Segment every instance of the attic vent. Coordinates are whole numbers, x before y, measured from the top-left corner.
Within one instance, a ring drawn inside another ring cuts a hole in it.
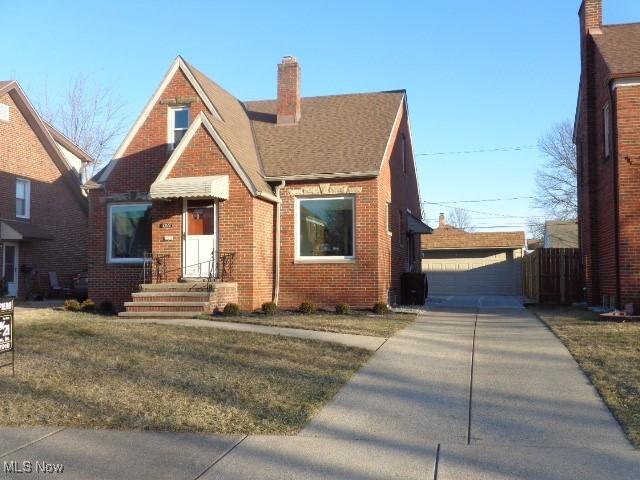
[[[10,118],[9,111],[9,105],[4,104],[0,103],[0,121],[9,122]]]

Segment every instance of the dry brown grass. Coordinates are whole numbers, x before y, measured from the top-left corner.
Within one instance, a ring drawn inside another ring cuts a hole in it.
[[[94,315],[44,310],[39,312],[18,312],[16,322],[16,377],[12,378],[8,369],[0,370],[0,425],[23,426],[29,425],[219,433],[292,434],[299,430],[369,358],[370,352],[328,343],[206,328],[123,324],[111,322]]]
[[[640,323],[614,323],[601,321],[598,315],[584,309],[552,307],[536,307],[532,309],[559,337],[588,376],[623,428],[630,440],[636,447],[640,448]]]
[[[410,314],[399,314],[375,315],[358,312],[351,315],[341,315],[330,313],[300,314],[287,312],[271,316],[259,314],[251,314],[234,317],[213,317],[214,320],[292,328],[372,336],[387,338],[392,336],[415,320],[416,315]]]

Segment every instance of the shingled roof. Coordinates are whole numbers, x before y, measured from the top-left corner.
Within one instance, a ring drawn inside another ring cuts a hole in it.
[[[640,23],[629,23],[631,24],[606,25],[601,27],[601,33],[593,34],[592,37],[598,49],[602,55],[611,75],[615,76],[640,73]]]
[[[227,146],[236,158],[238,162],[258,191],[265,192],[272,192],[271,188],[265,181],[253,136],[252,127],[244,107],[239,100],[191,65],[185,62],[223,120],[219,120],[212,115],[208,115],[208,118]]]
[[[106,180],[148,114],[158,100],[163,88],[178,69],[182,69],[211,111],[206,117],[253,186],[254,194],[273,198],[273,189],[268,182],[282,179],[344,177],[373,177],[378,175],[395,126],[402,113],[406,95],[405,90],[301,98],[301,119],[295,124],[277,125],[277,100],[241,101],[180,57],[178,57],[118,150],[110,164],[91,180],[94,187]]]
[[[447,226],[436,228],[432,235],[423,235],[421,238],[421,246],[423,250],[442,250],[465,249],[490,249],[513,248],[524,248],[525,242],[525,234],[523,231],[509,232],[480,232],[482,233],[469,232],[446,225]]]
[[[266,177],[288,177],[333,174],[361,174],[374,176],[378,174],[391,132],[405,95],[404,91],[383,92],[301,98],[301,119],[297,125],[279,126],[276,122],[276,100],[244,102],[254,130]]]

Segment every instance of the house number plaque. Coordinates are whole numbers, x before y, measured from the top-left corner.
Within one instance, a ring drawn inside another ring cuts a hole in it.
[[[171,223],[161,223],[160,226],[161,229],[173,228],[173,224]]]

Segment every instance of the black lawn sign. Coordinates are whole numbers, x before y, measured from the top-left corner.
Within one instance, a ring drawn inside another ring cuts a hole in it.
[[[13,334],[14,320],[14,303],[13,299],[4,299],[0,298],[0,368],[11,366],[12,368],[12,374],[15,375],[14,350],[14,338]],[[11,356],[11,361],[8,363],[4,363],[9,353]]]

